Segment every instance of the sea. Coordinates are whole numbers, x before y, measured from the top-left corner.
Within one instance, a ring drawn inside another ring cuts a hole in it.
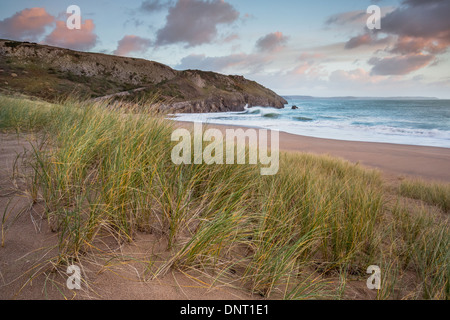
[[[174,114],[175,119],[179,121],[199,122],[213,124],[221,124],[270,129],[276,129],[282,132],[305,136],[338,140],[376,142],[450,148],[450,100],[380,99],[332,98],[310,98],[289,96],[285,99],[289,102],[283,109],[257,107],[247,108],[242,112],[211,113],[197,114]],[[293,110],[293,105],[299,109]]]

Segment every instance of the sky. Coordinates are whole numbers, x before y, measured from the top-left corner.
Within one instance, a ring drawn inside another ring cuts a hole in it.
[[[34,42],[77,50],[140,58],[161,62],[178,70],[195,69],[241,75],[258,82],[282,95],[394,97],[392,96],[423,96],[450,99],[450,0],[444,0],[276,0],[130,0],[124,1],[102,0],[1,0],[0,5],[0,38]],[[65,24],[69,16],[66,11],[70,5],[77,5],[81,11],[81,30],[69,30]],[[371,4],[381,8],[380,29],[368,30],[367,21],[373,15],[366,11]]]

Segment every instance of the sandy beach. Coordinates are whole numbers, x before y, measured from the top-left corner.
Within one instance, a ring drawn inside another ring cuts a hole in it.
[[[409,177],[425,179],[431,181],[450,182],[450,149],[446,148],[419,146],[369,142],[346,141],[318,138],[296,135],[280,132],[280,150],[295,152],[304,152],[318,154],[324,154],[345,159],[354,163],[359,163],[364,166],[378,169],[385,173],[388,177]],[[208,128],[217,128],[224,132],[229,128],[241,128],[245,130],[249,128],[236,126],[208,124]],[[192,123],[184,122],[177,122],[177,126],[188,127],[192,127]]]

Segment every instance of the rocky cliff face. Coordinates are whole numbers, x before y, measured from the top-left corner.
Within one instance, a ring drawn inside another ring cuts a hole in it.
[[[283,108],[287,101],[272,91],[253,81],[248,80],[240,76],[227,76],[211,72],[205,72],[196,70],[178,71],[160,63],[139,59],[114,56],[102,54],[81,52],[31,43],[0,40],[0,77],[1,91],[8,93],[17,92],[52,100],[75,92],[84,96],[95,98],[120,96],[129,100],[144,99],[157,96],[162,108],[176,112],[197,112],[242,111],[246,105],[268,107]]]

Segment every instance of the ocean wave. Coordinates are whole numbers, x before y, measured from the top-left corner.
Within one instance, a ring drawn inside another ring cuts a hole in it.
[[[261,109],[257,108],[254,109],[250,108],[251,109],[247,109],[243,112],[240,114],[259,114],[261,113]]]
[[[446,131],[437,129],[420,129],[400,128],[389,126],[376,125],[370,128],[369,130],[372,130],[378,133],[390,135],[400,135],[405,136],[426,137],[443,139],[450,140],[450,131]],[[364,127],[364,129],[369,127]]]
[[[295,119],[293,120],[304,122],[309,122],[314,121],[314,119],[306,117],[297,116],[292,118]]]
[[[376,134],[391,135],[397,135],[415,137],[427,137],[443,139],[450,139],[450,131],[446,130],[434,129],[404,128],[396,127],[388,125],[373,124],[367,123],[362,124],[362,123],[357,124],[354,122],[346,122],[324,121],[316,121],[313,126],[317,128],[323,128],[344,130],[354,132],[363,132]]]
[[[272,108],[268,108],[256,107],[248,108],[246,107],[244,112],[241,113],[241,115],[250,115],[255,116],[259,115],[260,117],[267,118],[276,119],[282,116],[282,114],[277,110],[279,109]]]
[[[278,119],[281,115],[278,113],[272,112],[268,112],[266,113],[262,113],[261,116],[265,118]]]

